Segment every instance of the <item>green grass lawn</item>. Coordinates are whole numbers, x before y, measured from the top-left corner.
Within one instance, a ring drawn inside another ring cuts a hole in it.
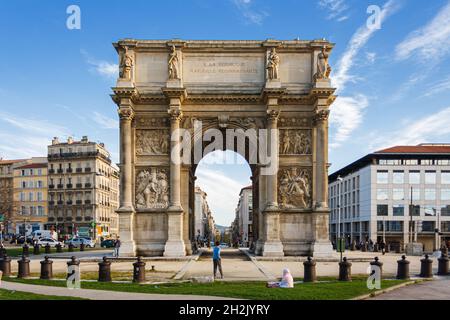
[[[51,296],[47,295],[43,295],[30,293],[17,291],[13,291],[2,289],[0,289],[0,300],[82,300],[84,299],[69,297]]]
[[[85,289],[90,289],[131,292],[162,294],[183,294],[217,296],[258,300],[345,300],[373,292],[366,287],[366,277],[354,277],[352,282],[340,282],[334,279],[330,280],[330,278],[320,279],[330,282],[325,282],[302,284],[298,284],[292,289],[266,288],[264,282],[216,282],[209,284],[187,283],[176,283],[160,285],[151,285],[147,284],[143,285],[128,283],[114,283],[82,282],[81,287]],[[54,286],[66,286],[65,281],[27,279],[5,278],[6,281],[12,281],[24,283]],[[405,281],[397,280],[382,280],[382,289],[403,283]]]

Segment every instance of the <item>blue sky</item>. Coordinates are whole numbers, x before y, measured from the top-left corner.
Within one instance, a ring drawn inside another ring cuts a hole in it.
[[[330,58],[333,84],[338,88],[339,98],[333,106],[330,121],[330,152],[331,172],[369,152],[394,144],[416,144],[422,142],[449,142],[450,132],[450,2],[446,0],[423,1],[419,0],[335,0],[271,1],[265,0],[121,1],[113,0],[63,1],[12,1],[0,0],[0,35],[3,43],[0,52],[0,158],[17,158],[45,155],[46,147],[53,136],[66,137],[71,134],[77,138],[87,134],[93,140],[105,142],[114,159],[118,160],[118,124],[115,106],[109,97],[116,73],[117,57],[111,43],[121,38],[164,39],[176,38],[191,39],[308,39],[325,38],[337,44]],[[239,188],[248,184],[250,172],[247,165],[214,165],[202,163],[197,171],[199,185],[203,181],[218,181],[216,188],[209,182],[203,182],[210,198],[211,206],[220,224],[229,224],[233,217]],[[67,30],[66,25],[66,7],[76,3],[81,9],[81,30]],[[372,4],[378,5],[382,10],[382,29],[366,29],[367,7]],[[222,191],[226,186],[230,189],[225,197]]]

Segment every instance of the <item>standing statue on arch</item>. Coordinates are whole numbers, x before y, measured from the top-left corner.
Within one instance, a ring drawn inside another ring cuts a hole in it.
[[[268,71],[268,79],[271,80],[275,80],[279,79],[278,76],[278,71],[279,67],[280,59],[277,53],[276,52],[275,48],[272,48],[268,56],[267,67],[266,67]]]

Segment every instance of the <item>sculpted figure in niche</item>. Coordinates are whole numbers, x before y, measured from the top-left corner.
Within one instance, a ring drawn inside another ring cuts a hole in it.
[[[311,139],[308,131],[290,130],[284,130],[282,138],[282,142],[280,145],[280,154],[311,154]]]
[[[167,174],[165,169],[153,168],[149,170],[144,170],[139,173],[136,179],[136,206],[138,209],[155,208],[166,208],[169,203],[169,194],[168,196],[169,187]]]
[[[123,53],[122,58],[120,64],[119,76],[123,79],[131,79],[131,72],[133,65],[133,59],[131,55],[130,55],[128,51],[128,47],[123,47],[125,48],[125,52]]]
[[[310,207],[311,198],[310,195],[310,176],[307,170],[303,170],[299,171],[296,167],[290,169],[286,169],[282,172],[281,177],[279,183],[279,195],[280,203],[281,207],[286,208],[306,208]]]
[[[326,47],[323,47],[321,52],[319,53],[317,63],[317,72],[315,76],[315,79],[328,79],[331,73],[331,68],[328,62],[329,54]]]
[[[136,153],[139,155],[159,155],[168,154],[169,148],[169,135],[167,130],[137,130],[136,135]]]
[[[277,53],[276,52],[275,48],[272,48],[268,56],[267,68],[268,72],[268,76],[269,80],[274,80],[278,79],[278,69],[280,61],[280,59]]]
[[[179,60],[178,53],[175,47],[176,46],[172,46],[172,51],[169,57],[169,63],[168,61],[169,69],[169,79],[180,79],[179,66]]]

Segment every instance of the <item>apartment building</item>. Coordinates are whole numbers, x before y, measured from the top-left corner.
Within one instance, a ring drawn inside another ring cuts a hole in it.
[[[236,217],[232,227],[233,231],[232,231],[234,240],[240,242],[242,246],[247,247],[251,244],[252,240],[252,236],[253,228],[252,230],[253,209],[252,186],[248,186],[241,189],[239,196],[239,200],[235,211]]]
[[[403,249],[405,244],[411,242],[418,242],[423,244],[425,251],[432,251],[440,247],[441,242],[450,240],[450,144],[421,144],[416,146],[395,146],[366,155],[329,176],[330,234],[331,240],[335,243],[338,233],[346,238],[347,243],[371,240],[375,242],[383,241],[391,245],[393,249],[398,248]]]
[[[48,221],[47,190],[47,158],[33,158],[24,164],[13,167],[13,198],[15,210],[9,220],[11,228],[15,234],[26,235],[30,235],[33,231],[46,229]]]
[[[103,144],[90,141],[85,135],[80,141],[76,141],[70,137],[64,142],[60,142],[56,136],[52,141],[52,145],[48,146],[48,176],[49,192],[48,196],[49,214],[49,224],[62,235],[71,236],[90,236],[95,238],[111,236],[118,234],[118,216],[115,212],[119,205],[119,169],[111,161],[110,154]]]

